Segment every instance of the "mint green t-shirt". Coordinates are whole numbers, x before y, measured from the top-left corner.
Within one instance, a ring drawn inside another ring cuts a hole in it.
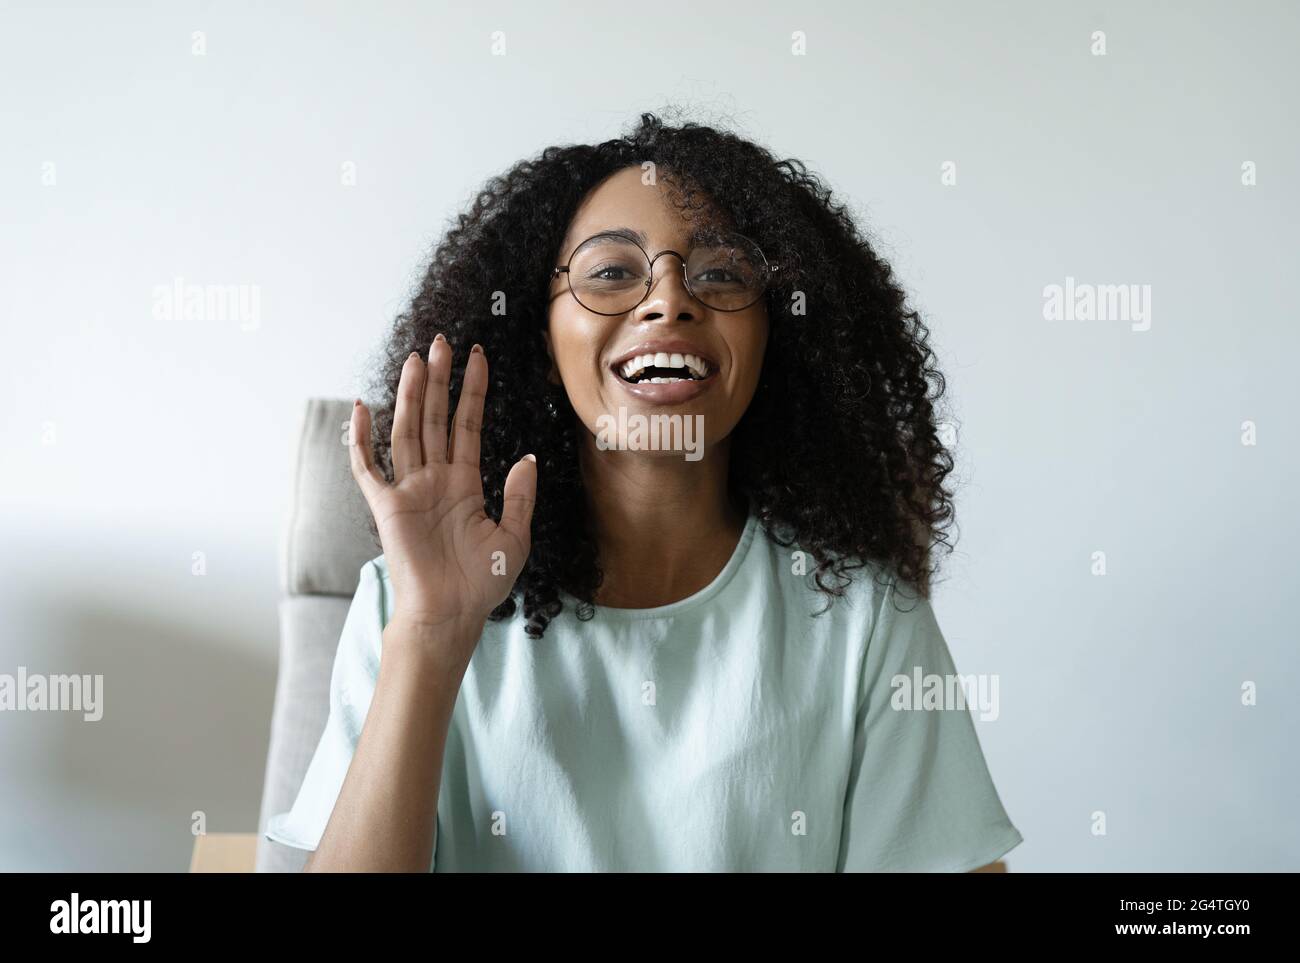
[[[929,603],[908,592],[894,605],[897,580],[874,584],[874,567],[858,571],[846,594],[819,616],[827,601],[804,570],[796,548],[776,545],[751,513],[732,557],[711,584],[684,600],[651,609],[597,608],[593,620],[578,620],[570,597],[541,640],[526,637],[522,615],[487,624],[463,678],[447,738],[435,829],[433,871],[967,871],[995,861],[1023,840],[1001,805],[964,700],[938,708],[903,708],[901,678],[955,677],[956,670]],[[365,565],[336,652],[326,727],[292,808],[269,819],[268,838],[303,850],[316,848],[339,793],[371,702],[394,595],[382,555]]]

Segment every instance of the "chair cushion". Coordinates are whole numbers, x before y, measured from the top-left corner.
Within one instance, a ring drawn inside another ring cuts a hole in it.
[[[383,552],[370,530],[370,512],[351,474],[346,436],[353,402],[339,399],[310,399],[307,404],[301,430],[291,512],[281,548],[281,586],[288,595],[315,594],[351,597],[357,586],[361,565]]]
[[[264,787],[258,828],[259,836],[256,867],[258,872],[299,872],[309,853],[268,840],[264,834],[270,816],[291,809],[325,727],[328,714],[330,679],[338,642],[351,599],[323,596],[301,596],[284,599],[280,605],[280,656]]]

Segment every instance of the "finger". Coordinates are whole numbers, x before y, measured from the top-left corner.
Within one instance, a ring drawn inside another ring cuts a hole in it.
[[[391,436],[394,481],[399,482],[408,474],[419,469],[423,464],[420,436],[420,411],[422,403],[424,372],[425,366],[416,352],[411,352],[402,368],[398,387]]]
[[[476,343],[472,349],[467,363],[451,435],[450,462],[478,466],[480,458],[480,436],[488,374],[486,358],[481,347]]]
[[[530,454],[512,466],[505,483],[502,513],[499,527],[526,547],[530,545],[531,521],[535,504],[538,470],[535,456]]]
[[[423,402],[422,436],[425,459],[428,464],[441,463],[447,461],[448,433],[448,396],[452,359],[451,347],[442,334],[438,334],[430,348]]]
[[[372,497],[386,486],[386,481],[375,465],[371,443],[371,422],[368,410],[358,399],[354,404],[349,427],[349,458],[353,476],[367,501],[373,508]]]

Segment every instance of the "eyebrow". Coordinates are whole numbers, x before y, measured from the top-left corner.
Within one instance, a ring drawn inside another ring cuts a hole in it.
[[[624,226],[595,231],[591,236],[609,236],[626,238],[635,242],[644,248],[649,246],[648,236],[640,230]],[[692,234],[690,241],[691,245],[706,241],[716,236],[716,231],[702,227],[696,229]]]
[[[609,236],[622,237],[633,241],[644,247],[648,244],[648,236],[642,231],[628,227],[624,226],[595,231],[592,236]]]

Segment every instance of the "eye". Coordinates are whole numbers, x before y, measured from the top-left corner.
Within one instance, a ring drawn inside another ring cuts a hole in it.
[[[715,266],[704,269],[697,274],[694,283],[717,288],[744,288],[749,286],[751,282],[750,277],[746,272],[719,266]]]
[[[593,281],[617,281],[634,280],[637,276],[636,270],[623,264],[613,263],[609,263],[590,269],[584,273],[584,278]]]
[[[711,268],[702,273],[697,279],[707,283],[721,283],[738,280],[738,277],[731,272],[723,268]]]

